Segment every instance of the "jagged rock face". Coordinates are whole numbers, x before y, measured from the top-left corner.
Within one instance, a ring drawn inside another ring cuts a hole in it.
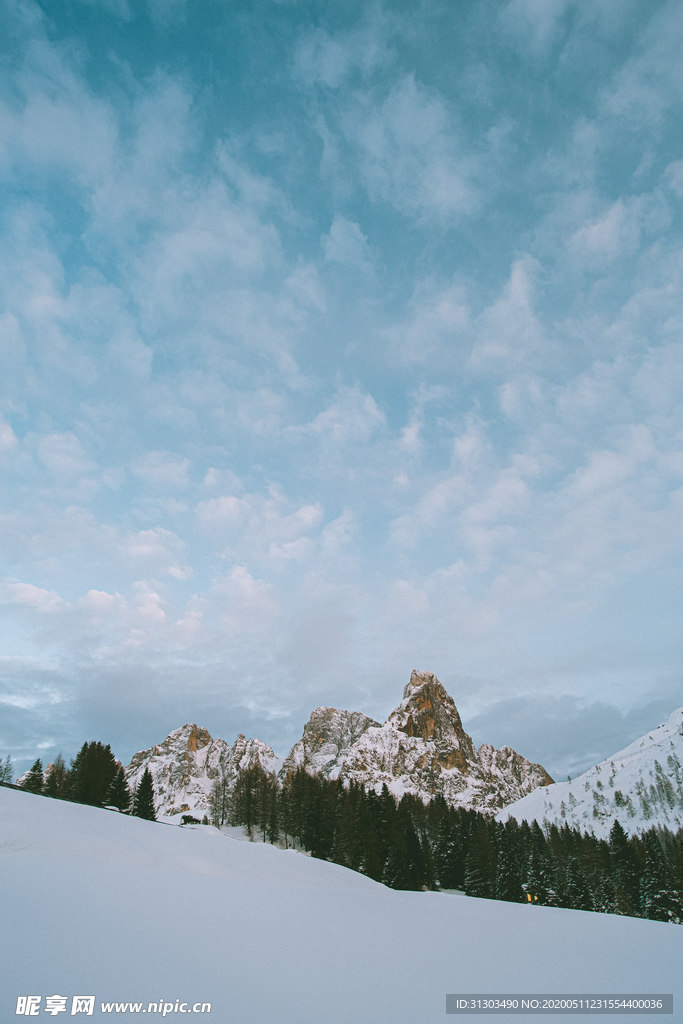
[[[440,793],[450,805],[494,811],[547,783],[550,777],[540,765],[533,764],[508,747],[498,750],[485,743],[476,751],[470,737],[464,730],[454,701],[432,673],[413,671],[402,702],[382,727],[370,727],[352,747],[344,761],[340,774],[343,780],[354,780],[378,791],[385,784],[397,797],[408,791],[426,800]]]
[[[231,788],[239,771],[250,767],[258,761],[265,771],[276,772],[282,763],[269,746],[257,739],[247,739],[240,733],[232,747],[221,739],[213,739],[207,730],[194,724],[188,724],[170,733],[161,744],[135,754],[125,771],[126,780],[130,788],[136,788],[146,767],[150,769],[154,782],[156,815],[171,815],[183,812],[202,815],[209,813],[211,791],[214,780],[220,778]]]
[[[209,813],[213,781],[221,778],[229,791],[234,785],[238,772],[257,763],[284,782],[300,765],[311,773],[360,783],[379,792],[385,783],[396,797],[410,791],[426,801],[441,793],[450,805],[495,811],[553,781],[541,766],[533,764],[507,746],[498,751],[484,743],[477,751],[463,726],[454,701],[433,673],[413,671],[402,701],[382,726],[365,714],[326,707],[315,709],[300,738],[283,763],[264,742],[239,735],[232,747],[220,739],[213,740],[208,731],[190,723],[170,734],[161,744],[135,754],[125,773],[129,786],[136,787],[146,766],[153,774],[157,814],[170,815],[185,812],[200,816]]]
[[[284,762],[280,774],[283,781],[291,775],[298,767],[303,767],[311,773],[321,774],[332,779],[337,778],[350,749],[369,727],[378,727],[379,723],[359,712],[350,712],[327,707],[321,707],[312,712],[309,722],[305,724],[303,736],[293,747]]]

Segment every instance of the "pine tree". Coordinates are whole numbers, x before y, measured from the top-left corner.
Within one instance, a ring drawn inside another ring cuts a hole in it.
[[[131,801],[131,793],[126,782],[125,775],[123,767],[119,767],[107,793],[106,802],[107,806],[116,806],[121,812],[128,813],[130,809]]]
[[[593,890],[593,909],[597,912],[614,914],[616,910],[616,903],[614,883],[608,874],[602,874],[598,879]]]
[[[66,767],[61,751],[56,757],[52,765],[49,765],[46,771],[47,776],[44,788],[44,793],[49,796],[56,798],[64,799],[68,798],[70,789],[70,774]]]
[[[593,909],[593,901],[590,888],[580,866],[578,858],[572,855],[568,860],[566,873],[565,892],[565,906],[569,908],[588,911]]]
[[[478,816],[475,822],[465,863],[464,891],[469,896],[489,898],[493,898],[493,887],[495,883],[495,858],[496,852],[490,833],[488,821],[482,816]]]
[[[527,858],[525,878],[522,883],[522,887],[528,902],[534,905],[546,905],[553,894],[552,875],[547,843],[544,834],[537,821],[535,819],[530,827],[529,843],[530,851]]]
[[[526,898],[521,885],[521,873],[517,862],[514,830],[508,823],[504,825],[499,823],[496,828],[497,854],[495,893],[495,899],[512,902],[523,902]],[[514,818],[508,821],[514,823]]]
[[[610,872],[615,888],[615,913],[626,916],[638,916],[639,901],[639,870],[634,851],[619,820],[615,818],[609,835],[610,847]]]
[[[20,785],[25,789],[34,793],[42,793],[44,784],[42,761],[39,757],[34,763],[25,779]]]
[[[120,765],[116,760],[109,745],[94,741],[84,743],[76,758],[72,763],[71,776],[71,799],[77,802],[101,807],[105,805],[110,786],[116,775]]]
[[[147,820],[156,821],[154,798],[153,778],[148,766],[145,769],[136,790],[134,804],[134,815]]]
[[[655,828],[651,828],[643,837],[645,846],[645,868],[642,881],[641,908],[643,916],[652,920],[669,921],[675,917],[675,911],[672,898],[673,894],[669,878],[668,866],[662,844]]]
[[[0,782],[12,784],[13,772],[13,764],[10,755],[8,754],[5,759],[4,763],[0,762]]]

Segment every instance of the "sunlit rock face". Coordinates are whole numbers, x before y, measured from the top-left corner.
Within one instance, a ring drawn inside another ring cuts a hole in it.
[[[187,724],[170,733],[162,743],[135,754],[125,771],[126,779],[130,788],[136,788],[146,767],[150,769],[154,782],[156,815],[171,815],[184,812],[200,815],[209,814],[211,789],[216,779],[224,780],[228,789],[232,787],[239,771],[250,767],[257,762],[267,771],[276,772],[282,764],[270,747],[257,738],[247,739],[240,733],[232,746],[221,739],[213,739],[207,730],[194,724]]]
[[[384,725],[368,728],[348,753],[340,773],[343,780],[354,780],[378,791],[385,784],[398,797],[407,791],[428,800],[439,793],[450,805],[494,811],[550,782],[550,777],[543,767],[532,763],[508,747],[497,750],[485,743],[477,750],[464,729],[454,701],[433,673],[414,670],[405,688],[403,701],[389,716]]]

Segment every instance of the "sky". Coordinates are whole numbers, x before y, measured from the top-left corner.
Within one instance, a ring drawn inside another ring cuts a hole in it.
[[[561,779],[604,759],[683,705],[681,623],[683,512],[683,133],[683,10],[677,0],[424,0],[331,4],[314,0],[3,0],[0,18],[0,756],[12,755],[17,772],[60,751],[69,759],[87,739],[108,742],[123,761],[191,721],[232,743],[239,732],[260,738],[284,755],[317,705],[363,711],[382,722],[399,702],[412,668],[434,672],[452,695],[475,742],[511,746]]]

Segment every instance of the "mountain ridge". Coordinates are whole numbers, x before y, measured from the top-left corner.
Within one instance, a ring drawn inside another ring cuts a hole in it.
[[[553,781],[542,766],[529,761],[508,746],[498,750],[485,743],[477,749],[464,729],[455,702],[433,673],[413,670],[400,704],[390,714],[383,725],[363,713],[323,707],[313,710],[301,736],[284,759],[278,759],[267,743],[239,735],[233,746],[212,737],[206,729],[190,723],[170,733],[163,742],[135,754],[125,771],[128,785],[136,786],[147,766],[153,774],[158,814],[173,815],[184,812],[204,815],[210,810],[212,788],[218,779],[229,793],[240,771],[257,763],[283,783],[298,768],[347,783],[356,782],[379,792],[385,784],[396,798],[410,792],[426,801],[441,794],[450,805],[493,811]]]
[[[600,838],[606,838],[614,820],[618,819],[626,832],[642,832],[656,825],[675,831],[683,826],[683,706],[672,713],[666,721],[635,740],[629,745],[570,781],[557,783],[544,787],[505,807],[497,816],[502,822],[509,817],[561,826],[566,823],[583,831],[591,831]]]

